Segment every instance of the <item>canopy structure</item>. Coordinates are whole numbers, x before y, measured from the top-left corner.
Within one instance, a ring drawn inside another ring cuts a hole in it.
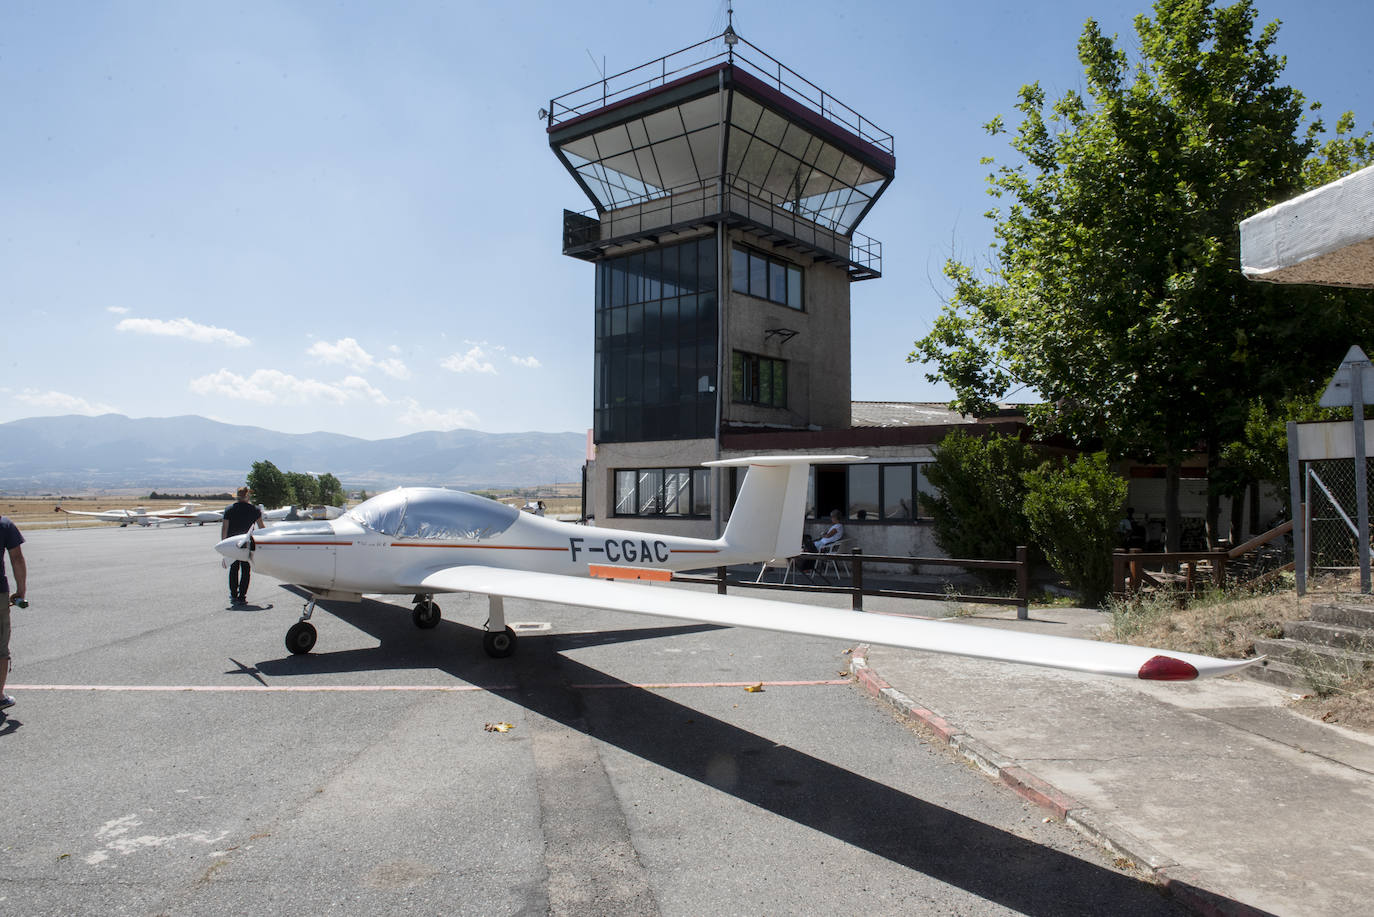
[[[1374,165],[1256,214],[1240,223],[1242,270],[1248,279],[1280,283],[1312,284],[1374,289]]]

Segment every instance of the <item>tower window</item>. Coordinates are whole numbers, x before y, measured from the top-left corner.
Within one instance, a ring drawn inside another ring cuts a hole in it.
[[[736,351],[732,353],[732,400],[738,403],[749,403],[781,408],[787,408],[787,361]]]
[[[803,299],[802,268],[790,263],[741,246],[735,246],[732,252],[732,289],[737,292],[767,300],[799,310],[803,310]]]

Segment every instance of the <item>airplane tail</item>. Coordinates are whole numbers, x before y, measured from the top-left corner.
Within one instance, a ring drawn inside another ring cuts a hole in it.
[[[775,455],[728,459],[704,463],[708,467],[747,467],[748,471],[721,539],[728,559],[722,558],[725,563],[753,563],[781,560],[800,553],[805,514],[810,466],[814,464],[834,464],[860,461],[865,457],[849,455]]]

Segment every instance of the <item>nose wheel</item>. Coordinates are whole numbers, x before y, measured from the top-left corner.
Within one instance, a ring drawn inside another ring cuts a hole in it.
[[[288,630],[285,640],[286,647],[292,654],[299,655],[309,653],[317,641],[317,630],[310,622],[299,621]]]
[[[288,651],[295,655],[308,654],[317,641],[317,632],[315,628],[309,621],[317,601],[313,594],[304,606],[300,620],[288,630],[285,640],[285,644]]]

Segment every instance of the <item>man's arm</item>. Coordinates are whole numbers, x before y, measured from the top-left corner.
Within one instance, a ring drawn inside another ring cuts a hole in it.
[[[26,562],[20,545],[9,549],[9,557],[16,588],[13,594],[17,596],[26,596],[26,583],[27,573]]]

